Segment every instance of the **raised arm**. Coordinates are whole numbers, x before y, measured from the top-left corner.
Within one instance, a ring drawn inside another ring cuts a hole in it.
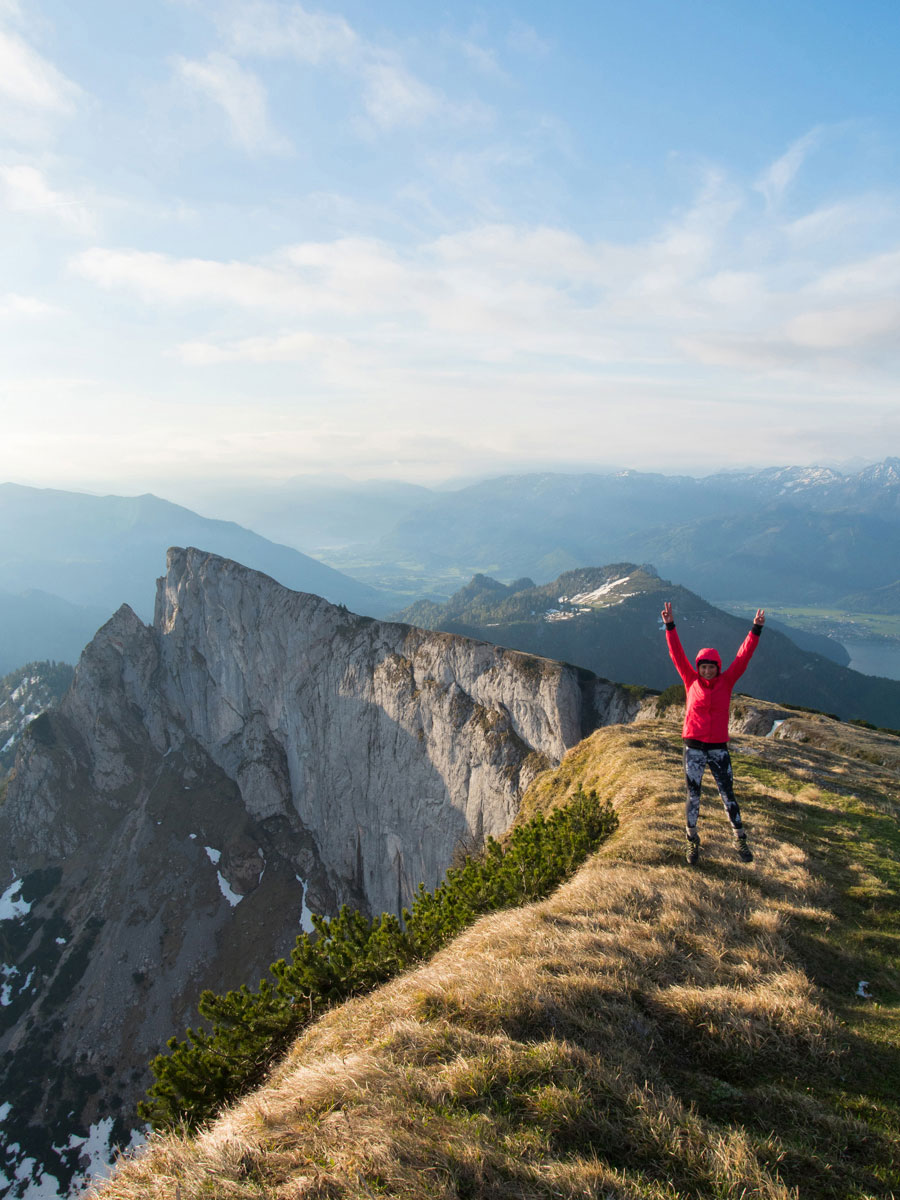
[[[671,602],[666,601],[661,612],[661,616],[666,628],[667,647],[674,666],[686,687],[697,677],[697,673],[692,667],[684,651],[675,627],[674,617]]]
[[[723,674],[732,684],[745,672],[753,655],[759,644],[759,638],[765,623],[765,609],[757,608],[752,627],[742,644],[734,660]]]

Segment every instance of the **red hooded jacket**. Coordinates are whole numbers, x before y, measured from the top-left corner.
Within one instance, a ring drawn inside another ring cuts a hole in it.
[[[713,649],[704,649],[699,652],[697,660],[711,660],[717,663],[720,673],[712,680],[704,680],[689,662],[674,626],[665,630],[670,656],[685,686],[686,700],[682,737],[707,743],[726,743],[729,737],[728,727],[730,700],[734,685],[747,668],[759,641],[758,627],[754,626],[741,645],[734,660],[726,670],[722,673],[720,655]]]

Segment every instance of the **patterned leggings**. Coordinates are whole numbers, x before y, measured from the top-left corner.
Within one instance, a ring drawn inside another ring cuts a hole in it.
[[[684,747],[684,765],[686,785],[686,823],[688,836],[695,835],[699,815],[701,786],[705,768],[708,765],[733,830],[736,834],[743,829],[740,810],[734,794],[732,765],[728,749],[701,749]]]

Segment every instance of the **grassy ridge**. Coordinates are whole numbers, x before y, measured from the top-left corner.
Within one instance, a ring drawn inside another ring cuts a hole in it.
[[[580,790],[615,802],[620,830],[549,900],[484,918],[422,966],[368,995],[334,1009],[306,1030],[267,1084],[194,1139],[160,1136],[103,1191],[104,1200],[291,1197],[583,1197],[873,1200],[900,1194],[900,829],[897,767],[847,756],[806,742],[743,737],[736,759],[738,787],[758,859],[748,868],[737,862],[717,800],[703,807],[701,869],[692,871],[682,863],[682,803],[677,732],[662,723],[601,730],[569,754],[560,768],[539,778],[526,797],[524,816],[552,812]],[[858,980],[868,979],[872,1000],[856,997]]]

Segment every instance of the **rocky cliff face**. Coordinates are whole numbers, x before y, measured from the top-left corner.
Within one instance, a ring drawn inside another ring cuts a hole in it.
[[[373,912],[399,910],[420,882],[435,886],[456,850],[509,828],[525,786],[591,729],[633,716],[637,703],[628,693],[581,670],[458,637],[360,618],[315,596],[288,591],[265,576],[198,550],[173,550],[158,590],[154,624],[147,628],[124,606],[87,647],[62,705],[29,725],[0,815],[0,1041],[2,1055],[0,1196],[26,1196],[45,1170],[65,1184],[83,1170],[89,1153],[130,1132],[134,1104],[149,1082],[146,1061],[191,1020],[200,990],[255,985],[271,961],[287,952],[312,911],[333,912],[345,901]]]

